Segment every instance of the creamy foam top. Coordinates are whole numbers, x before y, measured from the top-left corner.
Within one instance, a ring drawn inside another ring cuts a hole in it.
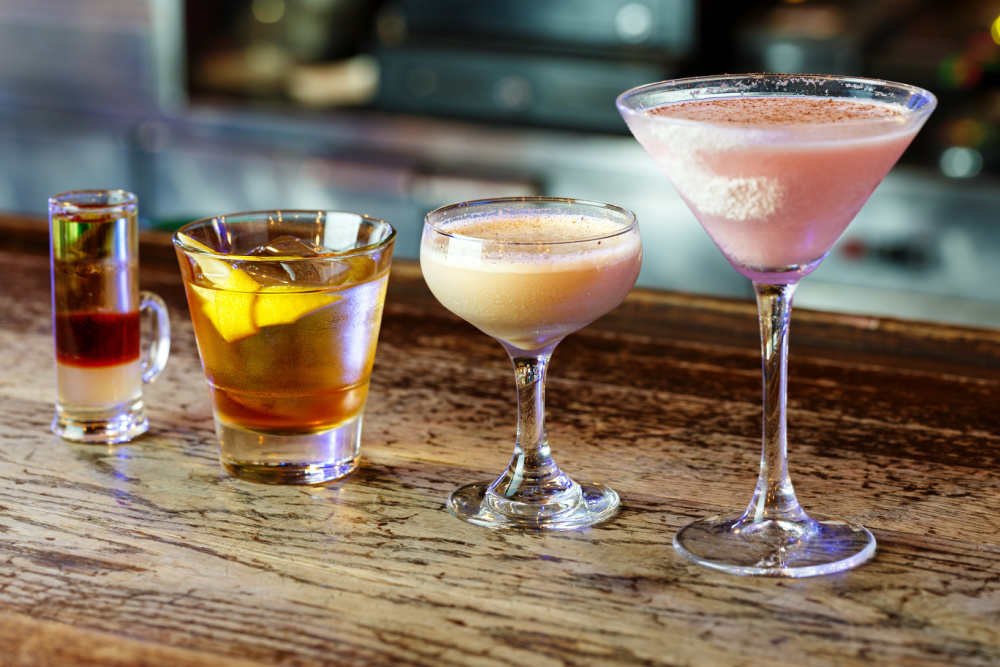
[[[518,217],[508,216],[501,218],[470,218],[450,222],[442,229],[449,234],[497,242],[516,243],[555,243],[579,241],[604,237],[625,230],[620,224],[604,219],[581,216],[541,216],[523,215]]]
[[[851,141],[874,142],[893,137],[900,131],[916,131],[897,122],[868,124],[856,121],[904,120],[905,109],[899,106],[868,100],[775,95],[758,97],[718,97],[670,103],[650,110],[630,123],[633,131],[687,201],[699,214],[740,221],[769,219],[786,205],[788,176],[780,171],[781,156],[807,150],[827,150],[835,146],[843,150]],[[756,155],[755,173],[743,169],[746,151]],[[773,167],[760,169],[761,161],[766,159]],[[674,119],[697,122],[662,122]]]
[[[674,103],[651,109],[650,113],[674,118],[721,124],[731,124],[778,127],[782,126],[879,119],[900,116],[901,110],[897,107],[888,105],[837,98],[827,98],[776,96],[763,97],[715,98]]]
[[[588,266],[631,261],[641,254],[641,244],[637,230],[629,232],[618,222],[594,216],[564,215],[539,215],[527,212],[519,214],[506,214],[499,217],[494,213],[452,220],[442,227],[449,236],[424,232],[421,248],[422,261],[430,260],[482,271],[511,271],[514,266],[519,271],[541,272],[574,270],[573,265]]]

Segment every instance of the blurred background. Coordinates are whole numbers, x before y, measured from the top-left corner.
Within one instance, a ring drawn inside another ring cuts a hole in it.
[[[398,257],[416,259],[423,214],[437,206],[470,198],[534,194],[612,201],[637,212],[647,258],[638,284],[653,288],[751,298],[750,284],[731,269],[627,130],[613,106],[617,94],[636,85],[679,76],[759,71],[853,74],[902,81],[931,89],[941,100],[937,112],[828,258],[798,292],[796,306],[996,327],[1000,319],[1000,0],[739,0],[62,0],[0,0],[0,210],[45,215],[47,196],[70,189],[121,187],[137,193],[145,226],[166,229],[209,215],[268,208],[348,209],[386,219],[399,228]]]

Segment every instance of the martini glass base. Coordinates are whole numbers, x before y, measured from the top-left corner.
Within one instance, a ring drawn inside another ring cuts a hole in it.
[[[620,502],[618,495],[614,490],[600,484],[586,483],[574,484],[580,490],[571,492],[574,497],[568,500],[564,498],[555,503],[515,503],[489,491],[492,482],[467,485],[456,490],[448,499],[448,509],[455,516],[475,525],[501,530],[513,530],[541,532],[569,531],[588,527],[609,520],[618,513]]]
[[[681,556],[703,566],[732,574],[780,577],[805,577],[835,573],[852,568],[870,559],[875,554],[876,540],[868,530],[859,525],[823,517],[808,518],[802,521],[772,520],[756,523],[735,514],[728,516],[714,516],[694,522],[680,529],[674,537],[674,547]]]

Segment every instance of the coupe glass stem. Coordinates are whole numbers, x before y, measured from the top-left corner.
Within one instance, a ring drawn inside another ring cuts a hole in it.
[[[574,482],[561,471],[551,456],[545,428],[545,379],[549,361],[555,344],[537,351],[529,352],[506,346],[513,365],[518,397],[518,427],[513,457],[507,469],[490,487],[491,492],[508,500],[518,502],[543,502],[572,488]]]
[[[798,503],[788,471],[787,456],[786,404],[787,394],[787,360],[789,323],[793,297],[797,284],[771,285],[753,283],[758,305],[761,334],[763,377],[763,439],[759,478],[753,497],[743,517],[745,521],[756,523],[772,520],[803,522],[809,519]]]

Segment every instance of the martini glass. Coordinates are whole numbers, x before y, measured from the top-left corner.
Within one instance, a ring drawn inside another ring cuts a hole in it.
[[[617,306],[634,286],[641,264],[642,251],[635,215],[619,207],[580,200],[531,197],[466,202],[437,209],[426,216],[422,237],[420,259],[424,279],[442,305],[502,344],[513,364],[518,397],[518,425],[513,457],[507,469],[496,480],[462,486],[449,497],[448,509],[459,518],[484,527],[536,531],[561,531],[586,527],[606,520],[618,513],[619,499],[616,491],[597,483],[578,483],[562,472],[552,457],[544,426],[545,375],[553,350],[566,335],[579,330]]]
[[[704,566],[736,574],[802,577],[843,571],[869,559],[875,552],[875,538],[862,526],[806,513],[798,504],[788,472],[786,433],[787,344],[792,299],[799,280],[813,271],[909,144],[936,105],[934,95],[920,88],[883,81],[833,76],[759,74],[685,79],[649,84],[623,93],[616,103],[632,133],[660,167],[731,265],[753,282],[759,310],[763,360],[763,445],[758,483],[746,511],[699,520],[680,529],[673,541],[679,554]]]

